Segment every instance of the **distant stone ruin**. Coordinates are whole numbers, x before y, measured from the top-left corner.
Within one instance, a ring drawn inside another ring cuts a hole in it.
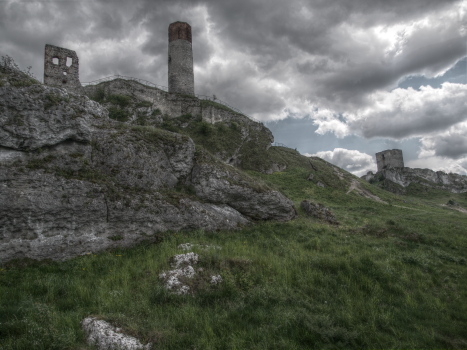
[[[398,149],[394,149],[392,150],[387,150],[377,153],[376,154],[377,168],[378,172],[390,168],[403,168],[404,166],[402,150]]]
[[[68,49],[46,44],[45,47],[44,72],[44,84],[46,85],[66,88],[72,91],[79,92],[82,88],[79,78],[79,60],[76,52]]]
[[[190,95],[194,95],[194,81],[193,64],[192,41],[191,27],[188,23],[182,22],[174,22],[169,25],[168,32],[169,45],[168,54],[168,78],[169,92],[174,93],[178,93]]]

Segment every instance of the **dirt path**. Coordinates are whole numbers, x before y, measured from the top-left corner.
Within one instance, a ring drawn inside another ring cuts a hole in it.
[[[387,204],[389,204],[387,202],[382,200],[377,196],[373,194],[369,191],[361,187],[359,182],[357,180],[353,179],[352,180],[351,184],[346,194],[348,194],[353,191],[354,191],[358,194],[364,197],[375,201],[380,203]]]

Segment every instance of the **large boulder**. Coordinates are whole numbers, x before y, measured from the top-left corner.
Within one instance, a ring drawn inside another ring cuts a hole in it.
[[[280,193],[269,188],[265,185],[252,179],[242,172],[232,166],[225,165],[215,160],[215,159],[204,156],[198,156],[196,164],[193,169],[190,180],[195,189],[197,197],[210,202],[227,204],[244,215],[257,220],[279,220],[284,221],[289,220],[295,217],[296,212],[293,206],[293,202]]]

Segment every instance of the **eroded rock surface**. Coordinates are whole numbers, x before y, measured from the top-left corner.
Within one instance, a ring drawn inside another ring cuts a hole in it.
[[[384,169],[374,174],[370,172],[360,178],[362,178],[371,183],[381,183],[382,187],[392,192],[404,194],[407,186],[413,183],[429,188],[433,188],[445,190],[455,193],[462,193],[467,192],[467,176],[439,171],[434,171],[430,169],[424,169],[403,167],[405,168],[392,168]]]
[[[191,182],[195,189],[197,197],[210,202],[227,204],[244,215],[257,220],[267,220],[272,219],[285,221],[294,218],[296,214],[292,201],[277,191],[273,191],[262,184],[257,183],[233,167],[225,166],[221,164],[211,164],[200,161],[194,167],[191,177]]]
[[[305,213],[309,215],[317,218],[326,222],[334,225],[338,225],[339,223],[330,209],[327,208],[323,205],[319,203],[314,203],[307,200],[303,200],[300,205],[301,207],[305,212]]]
[[[16,258],[61,259],[104,249],[132,245],[143,240],[157,240],[159,233],[172,230],[202,229],[206,230],[235,229],[257,219],[289,220],[296,215],[291,200],[244,175],[236,168],[222,164],[219,160],[195,151],[195,145],[189,137],[150,126],[128,125],[109,119],[107,109],[83,96],[70,93],[63,89],[18,82],[11,84],[3,72],[0,93],[0,262]]]
[[[120,329],[111,325],[108,322],[91,317],[87,317],[82,322],[82,326],[87,338],[87,343],[92,346],[96,346],[100,350],[148,350],[152,348],[152,344],[150,343],[144,345],[137,339],[131,336],[122,333]]]

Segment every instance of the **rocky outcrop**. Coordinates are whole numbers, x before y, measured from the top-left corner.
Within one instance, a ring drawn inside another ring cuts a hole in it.
[[[418,184],[427,188],[431,188],[445,190],[455,193],[462,193],[467,192],[467,176],[439,171],[436,172],[428,169],[411,168],[406,167],[402,168],[391,168],[385,169],[374,174],[369,172],[361,178],[371,183],[378,183],[382,185],[382,187],[392,192],[403,194],[405,192],[405,188],[412,184]]]
[[[274,140],[272,133],[261,123],[255,121],[242,114],[214,101],[200,99],[193,96],[172,93],[131,80],[115,79],[95,85],[90,85],[85,87],[86,94],[109,108],[111,117],[132,125],[148,125],[165,128],[174,131],[180,131],[196,139],[197,143],[209,150],[213,155],[224,163],[248,169],[253,169],[269,173],[280,170],[280,164],[272,168],[269,164],[258,166],[258,160],[264,160],[266,152]],[[205,130],[199,133],[200,126]]]
[[[226,166],[220,163],[208,163],[214,160],[204,157],[199,157],[197,163],[193,170],[190,181],[193,185],[196,193],[196,196],[206,201],[217,203],[225,203],[238,211],[244,215],[257,220],[268,220],[272,219],[285,221],[294,218],[296,213],[293,207],[293,202],[288,199],[277,191],[273,191],[263,184],[257,182],[235,168]]]
[[[307,200],[301,202],[300,206],[304,211],[308,215],[319,219],[326,222],[334,225],[338,225],[339,223],[330,209],[326,208],[323,204],[311,202]]]
[[[39,84],[13,85],[6,82],[0,88],[0,262],[16,258],[61,259],[113,247],[129,246],[144,240],[157,240],[161,232],[196,229],[214,230],[233,229],[259,219],[288,220],[294,216],[293,204],[282,195],[251,179],[236,169],[226,165],[206,153],[196,151],[193,141],[187,136],[148,126],[129,125],[109,119],[107,109],[86,97],[70,93],[63,89],[48,87]]]

